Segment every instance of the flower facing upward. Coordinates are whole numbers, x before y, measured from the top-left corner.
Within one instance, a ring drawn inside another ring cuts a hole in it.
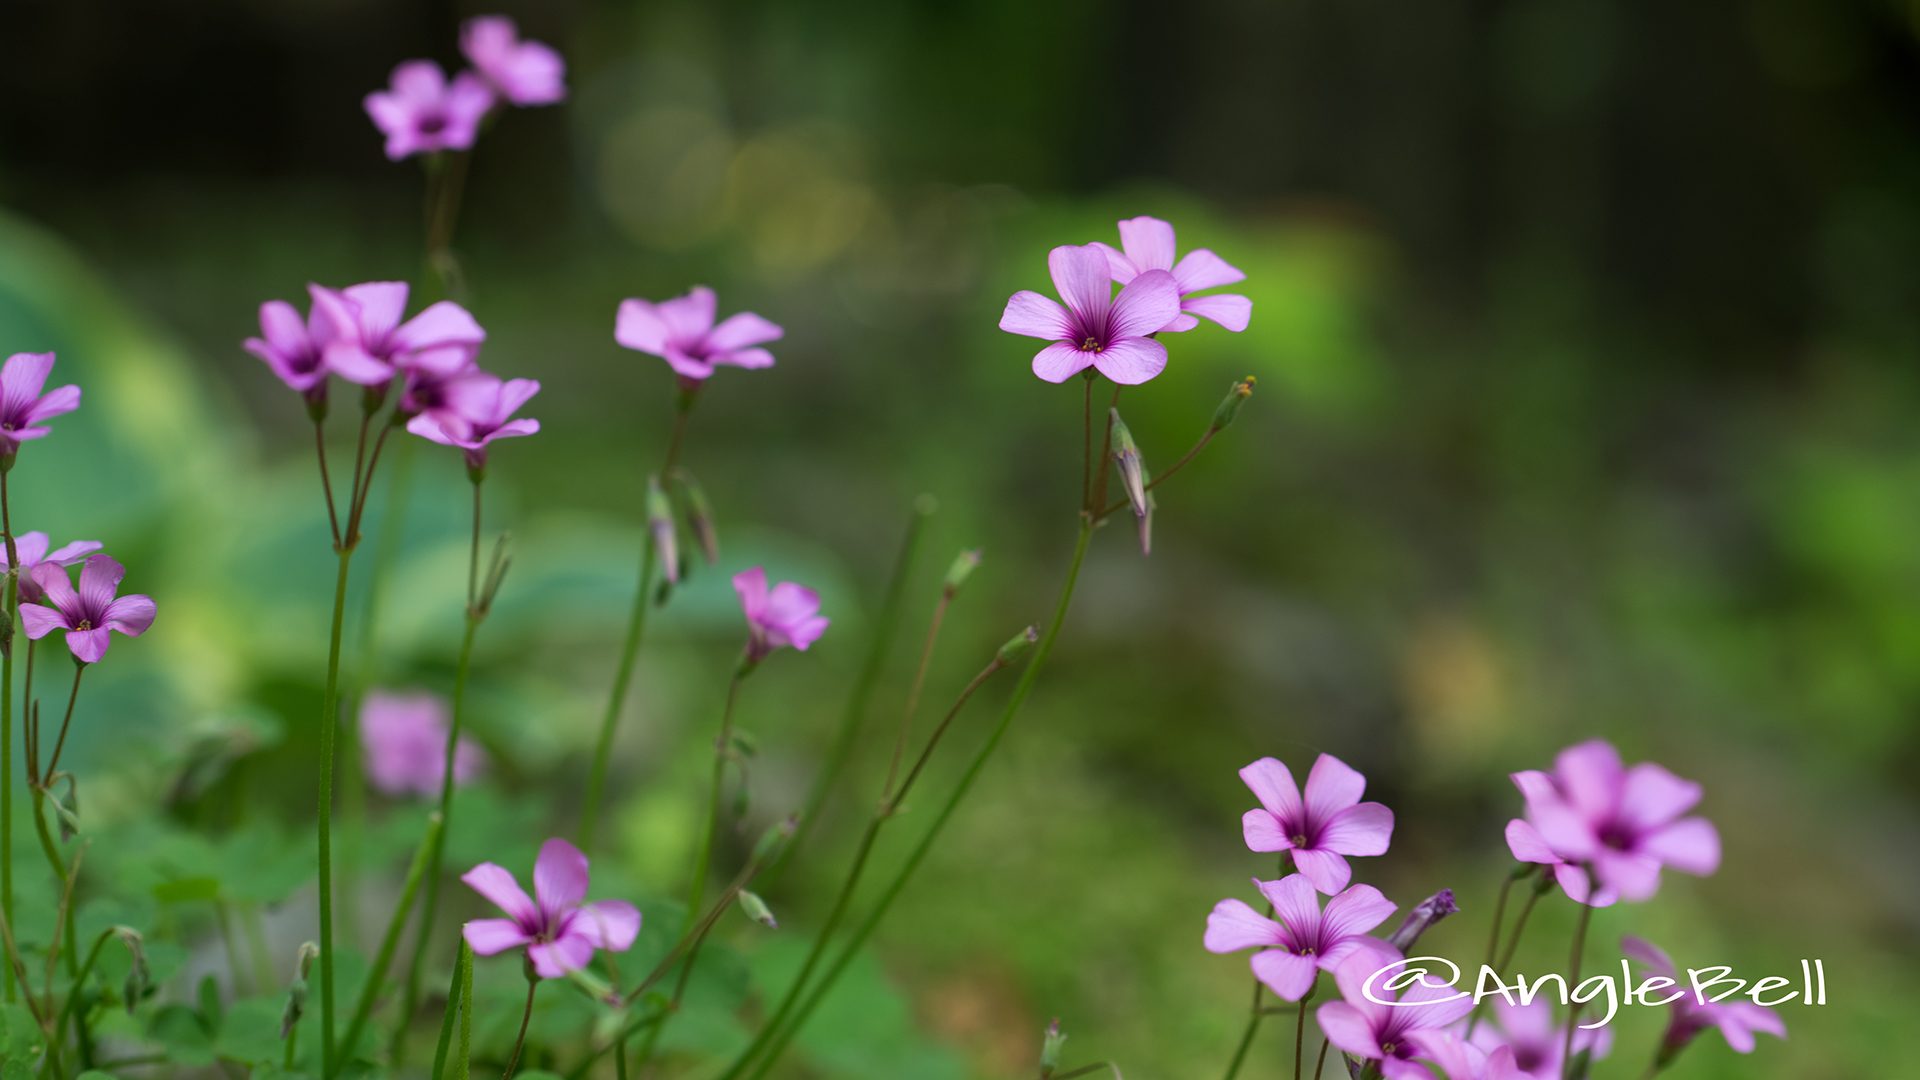
[[[514,105],[531,106],[556,103],[565,98],[565,63],[556,51],[543,43],[520,40],[514,20],[501,16],[486,16],[469,19],[462,27],[461,50],[487,82],[505,99]]]
[[[465,308],[451,301],[438,301],[403,322],[409,291],[405,282],[369,282],[337,290],[315,286],[312,291],[316,317],[327,319],[329,338],[324,348],[325,366],[349,381],[369,387],[384,386],[398,374],[421,368],[448,375],[471,365],[473,352],[485,341],[485,331]]]
[[[617,313],[615,340],[622,346],[663,358],[682,379],[696,384],[711,376],[718,365],[753,369],[773,366],[773,354],[760,346],[782,338],[783,328],[751,312],[738,313],[715,325],[717,298],[711,289],[701,285],[684,296],[656,303],[631,298],[622,302]]]
[[[375,788],[388,796],[433,796],[439,793],[445,777],[445,748],[450,726],[446,702],[431,694],[395,694],[377,691],[368,693],[359,717],[367,775]],[[455,749],[454,783],[463,786],[476,777],[486,761],[483,751],[469,738],[462,736]]]
[[[1424,979],[1396,994],[1387,987],[1388,976],[1367,981],[1385,966],[1398,961],[1399,954],[1376,942],[1354,950],[1333,972],[1343,1000],[1322,1004],[1314,1015],[1331,1045],[1364,1061],[1378,1062],[1379,1074],[1389,1080],[1432,1080],[1432,1075],[1419,1060],[1433,1061],[1450,1080],[1467,1080],[1472,1070],[1472,1055],[1455,1036],[1443,1030],[1473,1010],[1472,994],[1459,994],[1451,985],[1435,985]]]
[[[1262,805],[1243,814],[1243,834],[1249,849],[1256,852],[1288,851],[1296,867],[1320,892],[1331,895],[1345,888],[1352,874],[1345,857],[1384,855],[1389,845],[1393,824],[1393,813],[1381,803],[1359,801],[1365,789],[1365,777],[1331,755],[1321,754],[1308,776],[1304,797],[1286,766],[1274,758],[1263,758],[1240,770],[1240,776]]]
[[[999,325],[1003,331],[1051,341],[1033,359],[1032,370],[1041,379],[1058,384],[1091,366],[1117,384],[1139,384],[1154,378],[1166,365],[1166,348],[1148,336],[1170,325],[1180,315],[1178,287],[1172,275],[1164,270],[1147,270],[1136,276],[1114,297],[1107,258],[1098,245],[1054,247],[1049,256],[1049,272],[1066,307],[1038,293],[1024,290],[1010,297]]]
[[[80,405],[81,391],[77,385],[68,385],[43,393],[44,385],[55,363],[55,353],[32,354],[22,353],[11,355],[0,369],[0,456],[11,460],[23,442],[44,437],[51,430],[42,425],[43,421],[75,410]]]
[[[493,863],[481,863],[460,878],[509,917],[466,922],[463,936],[477,955],[489,956],[523,946],[536,974],[543,978],[558,978],[589,965],[597,948],[620,953],[632,947],[641,926],[642,915],[630,902],[611,900],[583,903],[589,884],[589,859],[569,842],[555,838],[543,843],[534,870],[535,899],[528,897],[510,872]]]
[[[1259,947],[1249,962],[1256,977],[1284,1000],[1300,1001],[1314,985],[1320,970],[1332,971],[1367,940],[1366,935],[1396,909],[1373,885],[1356,885],[1329,899],[1323,913],[1316,888],[1302,875],[1296,873],[1278,881],[1254,881],[1275,911],[1272,919],[1261,915],[1243,901],[1231,898],[1220,901],[1208,917],[1204,945],[1211,952],[1224,953]]]
[[[540,432],[540,421],[530,418],[516,418],[512,415],[541,389],[538,381],[527,379],[501,380],[489,374],[479,378],[449,383],[449,400],[444,415],[417,415],[406,424],[410,432],[438,443],[463,448],[470,469],[484,468],[488,444],[497,439],[531,435]]]
[[[20,603],[20,616],[27,636],[35,641],[58,629],[66,631],[66,642],[75,659],[83,663],[97,663],[108,651],[111,630],[133,638],[142,635],[152,623],[157,610],[152,599],[144,595],[115,596],[125,571],[122,565],[107,555],[94,555],[86,559],[81,571],[79,592],[75,592],[65,567],[45,560],[33,570],[32,577],[45,603]]]
[[[1160,219],[1144,216],[1118,222],[1123,251],[1102,243],[1095,244],[1105,253],[1112,279],[1123,286],[1147,270],[1168,270],[1176,280],[1180,312],[1162,331],[1173,332],[1189,330],[1198,325],[1198,316],[1203,316],[1234,332],[1245,330],[1250,320],[1251,302],[1247,297],[1233,294],[1196,296],[1192,293],[1241,282],[1246,275],[1206,249],[1196,249],[1175,261],[1176,250],[1174,227]]]
[[[1491,1056],[1506,1048],[1512,1057],[1514,1075],[1521,1080],[1557,1080],[1561,1077],[1564,1030],[1547,1001],[1538,998],[1523,1003],[1496,996],[1493,1000],[1493,1024],[1480,1024],[1469,1036],[1471,1045]],[[1589,1051],[1592,1061],[1604,1058],[1610,1049],[1612,1037],[1609,1027],[1575,1029],[1573,1045],[1575,1053]]]
[[[45,595],[32,575],[35,568],[44,563],[64,567],[70,567],[104,546],[100,541],[75,541],[52,551],[47,551],[50,543],[47,533],[30,531],[16,536],[14,546],[20,562],[18,588],[22,601],[37,602]],[[0,542],[0,573],[9,566],[5,545]]]
[[[385,155],[395,161],[415,154],[468,149],[474,142],[480,122],[495,102],[493,91],[482,78],[470,72],[462,72],[449,82],[441,68],[430,60],[411,60],[398,65],[392,73],[389,89],[369,93],[364,100],[365,111],[386,138]]]
[[[335,322],[317,300],[310,305],[308,317],[304,321],[292,305],[282,300],[273,300],[262,304],[259,313],[261,336],[246,339],[242,346],[264,362],[285,385],[315,401],[324,397],[327,376],[326,351],[328,344],[336,337]],[[321,287],[309,285],[310,291],[317,295]]]
[[[757,662],[778,647],[790,646],[803,652],[823,634],[830,621],[818,614],[820,605],[818,594],[795,583],[782,582],[769,589],[764,568],[755,567],[733,576],[733,584],[740,599],[750,632],[748,655]]]
[[[1773,1009],[1753,1002],[1734,999],[1722,1002],[1701,1002],[1680,978],[1672,961],[1663,950],[1643,939],[1629,936],[1622,939],[1622,949],[1626,956],[1653,974],[1683,984],[1658,995],[1662,997],[1678,992],[1679,996],[1668,1005],[1671,1015],[1658,1061],[1662,1067],[1695,1037],[1709,1027],[1718,1029],[1732,1049],[1743,1054],[1752,1052],[1756,1046],[1755,1033],[1764,1033],[1785,1039],[1785,1024]]]
[[[1663,865],[1705,876],[1717,869],[1721,852],[1716,828],[1702,817],[1681,817],[1701,798],[1701,787],[1649,762],[1625,768],[1616,750],[1603,740],[1593,740],[1561,751],[1551,775],[1529,770],[1512,776],[1526,800],[1526,818],[1509,823],[1509,848],[1518,860],[1551,864],[1562,887],[1575,901],[1602,906],[1616,898],[1642,901],[1656,894]]]

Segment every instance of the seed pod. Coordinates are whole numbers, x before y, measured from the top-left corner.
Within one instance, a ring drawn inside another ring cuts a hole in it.
[[[1117,410],[1110,408],[1110,422],[1113,448],[1112,455],[1118,467],[1122,484],[1127,493],[1128,500],[1137,517],[1144,517],[1148,512],[1147,498],[1145,490],[1145,472],[1138,447]]]
[[[997,662],[1003,666],[1008,666],[1020,660],[1038,640],[1038,633],[1036,627],[1029,625],[1001,646],[997,653]]]
[[[1060,1054],[1067,1036],[1061,1029],[1059,1019],[1055,1017],[1044,1032],[1043,1045],[1040,1058],[1040,1074],[1043,1080],[1047,1080],[1053,1076],[1058,1067]]]
[[[677,548],[677,532],[670,503],[657,476],[649,478],[646,499],[647,524],[654,543],[661,570],[668,583],[678,583],[680,575],[680,563]]]
[[[750,891],[742,889],[738,894],[737,898],[742,911],[752,920],[771,929],[778,929],[778,923],[772,911],[761,897]]]
[[[1219,432],[1232,424],[1241,407],[1252,394],[1256,381],[1255,376],[1249,375],[1231,385],[1227,395],[1216,409],[1210,425],[1210,431]]]
[[[981,561],[981,552],[977,549],[969,549],[959,553],[947,572],[943,585],[944,592],[949,596],[955,594],[978,567]]]

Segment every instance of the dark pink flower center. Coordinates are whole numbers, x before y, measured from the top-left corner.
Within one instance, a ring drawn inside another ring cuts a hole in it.
[[[441,112],[429,112],[420,116],[417,121],[417,129],[420,134],[426,136],[431,136],[440,134],[449,126],[449,119]]]
[[[1637,845],[1638,835],[1636,830],[1622,822],[1615,820],[1607,823],[1597,830],[1597,838],[1602,845],[1614,851],[1631,852]]]
[[[1088,313],[1072,312],[1070,316],[1071,333],[1069,340],[1078,351],[1099,354],[1114,343],[1111,308],[1101,311]]]

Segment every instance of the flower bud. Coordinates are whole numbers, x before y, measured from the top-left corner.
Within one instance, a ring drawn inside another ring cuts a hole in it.
[[[280,1037],[286,1040],[303,1015],[308,992],[307,980],[313,961],[319,954],[318,946],[311,942],[305,942],[300,947],[296,962],[296,971],[288,992],[288,997],[281,1020]]]
[[[761,897],[750,891],[742,889],[738,894],[737,898],[742,911],[752,920],[771,929],[778,929],[778,923],[772,911]]]
[[[1231,385],[1227,395],[1216,409],[1210,425],[1210,431],[1218,432],[1231,425],[1245,401],[1253,392],[1256,381],[1255,376],[1249,375]]]
[[[943,590],[949,597],[957,592],[981,563],[981,552],[977,549],[969,549],[959,553],[948,570],[943,583]]]
[[[684,505],[688,524],[700,548],[704,559],[710,566],[718,561],[718,543],[711,506],[703,490],[690,474],[681,468],[675,468],[668,476]]]
[[[1119,469],[1121,482],[1127,493],[1128,500],[1137,516],[1144,517],[1148,511],[1143,464],[1139,450],[1129,430],[1116,409],[1110,409],[1110,422],[1112,441],[1112,455]]]
[[[767,829],[757,841],[751,857],[756,862],[764,863],[774,857],[796,830],[799,820],[798,815],[791,815],[779,823]]]
[[[1038,640],[1039,636],[1036,627],[1029,625],[1001,646],[997,653],[997,662],[1004,667],[1019,661]]]
[[[1426,930],[1459,910],[1452,889],[1446,888],[1429,897],[1414,908],[1389,938],[1389,943],[1403,954],[1407,953]]]
[[[152,988],[151,974],[144,951],[142,935],[138,931],[126,926],[115,926],[111,931],[123,943],[130,953],[130,970],[123,987],[123,997],[128,1014],[133,1013],[137,1005],[148,996]]]
[[[675,525],[670,502],[662,488],[658,476],[649,477],[646,499],[647,522],[663,575],[668,583],[677,583],[679,579],[679,560]]]
[[[1061,1029],[1059,1018],[1055,1017],[1050,1023],[1045,1031],[1040,1059],[1040,1074],[1043,1080],[1053,1076],[1058,1067],[1060,1054],[1067,1036]]]

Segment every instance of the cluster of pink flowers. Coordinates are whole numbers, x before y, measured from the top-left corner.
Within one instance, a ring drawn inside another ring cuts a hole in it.
[[[1259,804],[1243,815],[1244,842],[1254,852],[1281,852],[1297,873],[1254,884],[1269,905],[1265,916],[1235,897],[1220,901],[1208,917],[1203,945],[1216,954],[1252,949],[1251,971],[1266,988],[1283,1000],[1304,1002],[1314,994],[1322,973],[1330,974],[1339,996],[1313,1012],[1328,1042],[1348,1057],[1352,1066],[1394,1080],[1428,1080],[1431,1068],[1452,1080],[1557,1080],[1564,1075],[1566,1049],[1595,1061],[1607,1055],[1613,1040],[1605,1028],[1574,1030],[1570,1039],[1547,1001],[1501,1002],[1486,1022],[1468,1021],[1475,1001],[1455,987],[1417,978],[1396,995],[1378,973],[1396,963],[1427,928],[1456,909],[1449,889],[1419,905],[1392,936],[1371,936],[1396,908],[1373,885],[1352,885],[1348,857],[1385,855],[1393,832],[1393,814],[1379,803],[1363,802],[1364,776],[1324,753],[1315,761],[1303,793],[1284,763],[1262,758],[1240,772]],[[1653,897],[1662,866],[1708,875],[1719,865],[1718,837],[1709,821],[1686,815],[1701,799],[1700,787],[1652,763],[1624,766],[1613,747],[1597,739],[1562,751],[1552,772],[1517,772],[1512,779],[1525,798],[1526,814],[1506,829],[1513,857],[1536,866],[1571,899],[1592,906]],[[1784,1037],[1785,1029],[1775,1011],[1750,1002],[1702,1003],[1685,994],[1671,1004],[1672,1017],[1656,1059],[1661,1068],[1702,1030],[1717,1028],[1736,1051],[1750,1052],[1756,1031]],[[1628,937],[1622,952],[1653,974],[1674,977],[1673,964],[1656,947]]]
[[[365,111],[386,138],[385,153],[392,161],[423,153],[466,150],[472,146],[485,119],[498,105],[535,106],[557,103],[565,98],[565,63],[556,51],[543,43],[521,39],[513,20],[498,15],[469,19],[462,28],[460,48],[472,67],[449,78],[437,62],[421,59],[405,61],[393,70],[389,88],[366,95]]]

